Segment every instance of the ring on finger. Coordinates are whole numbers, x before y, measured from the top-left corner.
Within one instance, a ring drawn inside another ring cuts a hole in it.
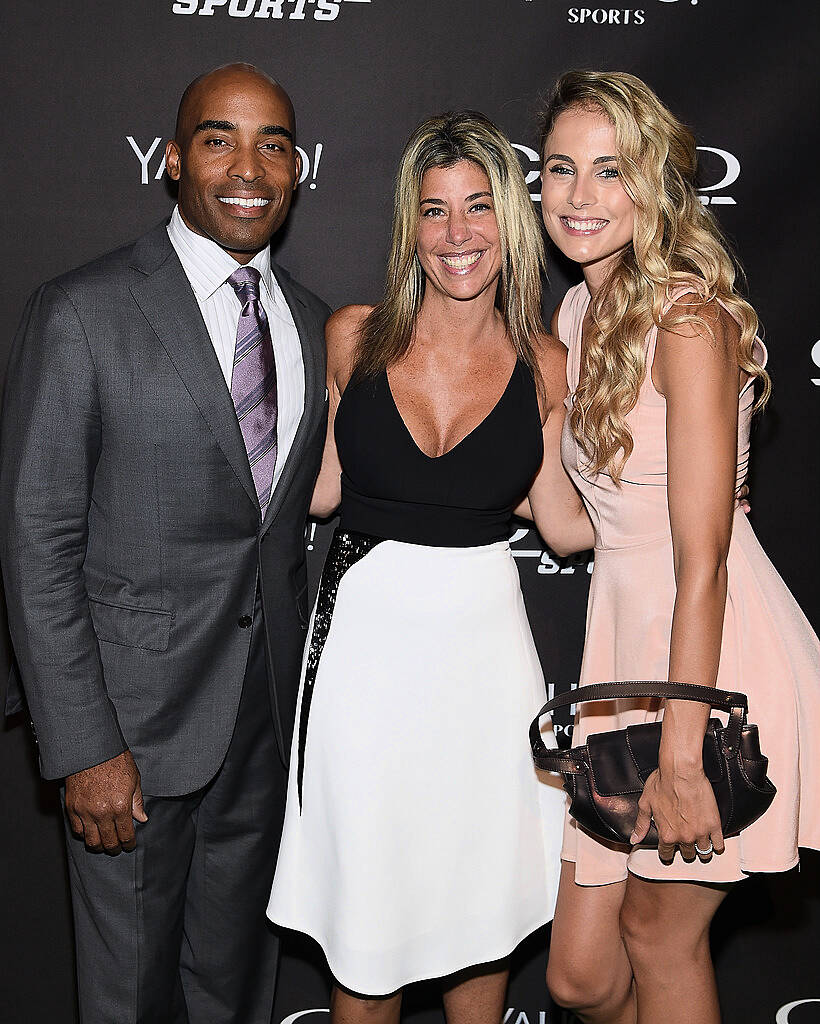
[[[695,842],[694,849],[697,854],[701,857],[706,857],[711,856],[714,851],[714,847],[712,842],[710,841],[708,848],[706,850],[702,850]]]

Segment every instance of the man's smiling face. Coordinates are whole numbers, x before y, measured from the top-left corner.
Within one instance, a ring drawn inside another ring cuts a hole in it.
[[[190,87],[181,103],[175,139],[166,147],[166,163],[170,177],[179,183],[178,204],[183,219],[193,231],[213,239],[240,263],[247,263],[254,254],[266,246],[286,217],[301,170],[301,162],[295,146],[295,121],[290,100],[280,87],[247,65],[232,65],[205,76]]]

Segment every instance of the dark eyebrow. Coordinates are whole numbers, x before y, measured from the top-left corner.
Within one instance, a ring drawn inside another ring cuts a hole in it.
[[[280,125],[266,125],[259,128],[258,134],[268,136],[280,136],[286,138],[292,143],[294,143],[294,137],[292,132],[287,128]]]
[[[489,191],[480,191],[482,192],[475,193],[465,198],[465,202],[469,203],[474,201],[478,198],[486,196],[492,198],[492,193]],[[436,198],[428,198],[420,200],[421,204],[429,203],[443,206],[447,205],[444,200]]]
[[[209,119],[199,123],[194,130],[196,132],[205,132],[210,130],[223,131],[237,131],[237,125],[229,121]],[[263,125],[258,130],[257,134],[264,136],[280,136],[286,138],[292,143],[294,142],[293,134],[288,128],[278,125]]]
[[[555,159],[556,160],[560,160],[574,165],[575,163],[572,158],[566,155],[557,153],[553,153],[545,158],[545,162]],[[595,158],[593,161],[593,165],[614,161],[616,161],[617,157],[613,155],[605,155]]]
[[[222,120],[204,120],[197,125],[194,130],[196,132],[205,132],[210,130],[225,131],[233,131],[237,130],[237,126],[230,122]]]

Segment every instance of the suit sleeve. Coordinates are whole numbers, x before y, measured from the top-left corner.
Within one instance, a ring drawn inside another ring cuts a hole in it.
[[[58,285],[44,285],[29,301],[12,348],[6,381],[0,454],[0,551],[12,641],[38,742],[42,774],[46,778],[60,778],[105,761],[126,748],[104,680],[98,644],[91,619],[83,570],[88,534],[88,517],[95,471],[101,448],[101,416],[95,368],[80,316],[66,293]]]

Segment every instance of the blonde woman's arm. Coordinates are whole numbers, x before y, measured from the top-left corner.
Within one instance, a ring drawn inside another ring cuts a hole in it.
[[[670,647],[669,680],[715,686],[718,671],[727,588],[727,560],[734,512],[737,450],[739,370],[735,353],[737,329],[728,314],[713,305],[705,309],[707,325],[687,324],[671,332],[660,331],[651,379],[667,403],[668,499],[676,588]],[[722,851],[723,841],[716,804],[702,766],[702,743],[710,711],[706,705],[668,700],[664,716],[659,768],[646,782],[633,841],[641,841],[653,817],[660,835],[659,857],[670,862],[677,846],[687,860],[695,859],[696,849]]]

